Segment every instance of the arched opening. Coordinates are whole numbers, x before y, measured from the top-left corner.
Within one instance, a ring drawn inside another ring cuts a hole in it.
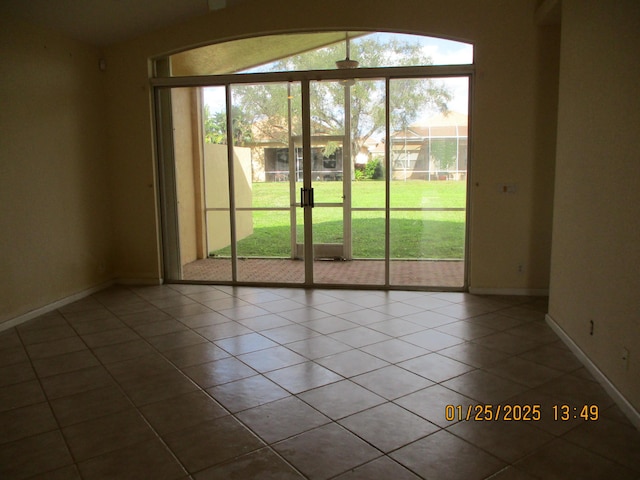
[[[469,101],[474,48],[468,44],[421,36],[374,32],[320,32],[251,38],[196,48],[157,60],[154,80],[163,189],[165,276],[168,280],[242,284],[357,286],[381,288],[428,288],[461,289],[466,288],[467,186],[469,159]]]

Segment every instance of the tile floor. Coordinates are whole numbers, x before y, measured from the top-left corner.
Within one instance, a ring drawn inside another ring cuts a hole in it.
[[[544,322],[545,303],[542,299],[481,297],[464,294],[390,291],[312,290],[177,285],[140,288],[114,287],[0,334],[0,478],[93,479],[371,479],[640,479],[640,434]],[[539,421],[469,421],[447,418],[446,405],[451,413],[465,416],[469,406],[541,405]],[[598,405],[598,421],[553,421],[552,405]]]

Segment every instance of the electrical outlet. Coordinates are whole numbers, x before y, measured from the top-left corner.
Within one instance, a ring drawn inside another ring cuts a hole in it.
[[[521,274],[524,273],[524,265],[522,264],[518,264],[517,267],[517,272]]]
[[[628,369],[629,357],[630,353],[628,349],[624,347],[623,346],[621,353],[621,359],[623,362],[625,370],[626,369]]]

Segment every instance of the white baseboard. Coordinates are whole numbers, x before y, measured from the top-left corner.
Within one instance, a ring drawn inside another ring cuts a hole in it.
[[[605,375],[590,359],[582,350],[567,334],[548,313],[545,318],[547,323],[567,346],[584,366],[595,378],[613,399],[618,406],[636,428],[640,430],[640,414]]]
[[[131,286],[155,286],[164,284],[163,278],[118,278],[115,283],[120,285]]]
[[[515,296],[549,296],[549,289],[528,289],[506,288],[495,288],[469,287],[469,293],[473,294],[482,295],[492,295]]]
[[[14,327],[52,311],[56,310],[64,306],[82,299],[107,288],[113,285],[115,281],[111,280],[63,298],[13,318],[3,322],[0,325],[0,332],[13,327]]]

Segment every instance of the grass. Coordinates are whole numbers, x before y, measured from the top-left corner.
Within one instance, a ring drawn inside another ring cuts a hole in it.
[[[462,259],[464,254],[465,212],[392,211],[390,215],[390,258],[396,258]],[[435,182],[417,181],[393,181],[390,188],[391,208],[465,208],[466,182],[440,181]],[[254,233],[238,242],[238,256],[243,257],[291,257],[289,212],[253,211]],[[352,246],[354,258],[385,258],[385,232],[384,211],[354,211],[352,213]],[[342,208],[330,207],[315,207],[313,211],[313,229],[314,243],[343,243]],[[288,182],[253,183],[253,208],[288,207],[290,202]],[[352,183],[352,208],[384,208],[385,183],[378,181],[362,181]],[[316,182],[314,186],[316,203],[342,203],[342,182]],[[297,209],[297,242],[302,244],[302,209]],[[230,247],[211,252],[216,256],[230,256]],[[296,194],[298,201],[300,185],[296,185]]]

